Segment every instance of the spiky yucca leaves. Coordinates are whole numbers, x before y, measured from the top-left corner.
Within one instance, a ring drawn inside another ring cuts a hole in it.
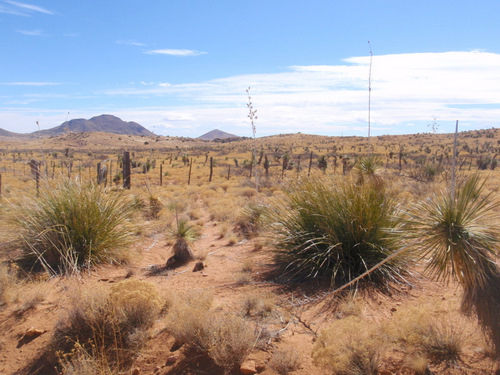
[[[32,267],[42,266],[51,273],[70,273],[78,271],[83,266],[87,267],[95,264],[120,262],[126,259],[126,246],[129,242],[133,233],[126,224],[135,210],[135,204],[129,199],[118,193],[107,191],[101,187],[76,180],[66,180],[55,186],[48,186],[41,191],[39,197],[26,203],[18,210],[15,220],[21,229],[21,235],[25,257],[25,262]]]
[[[314,178],[300,181],[288,188],[285,200],[274,205],[270,213],[273,228],[278,237],[276,242],[278,262],[286,265],[285,272],[294,276],[310,278],[325,277],[330,278],[332,286],[340,286],[350,281],[384,260],[398,248],[400,234],[398,230],[400,221],[398,217],[396,204],[380,183],[370,181],[360,184],[349,180],[337,183],[323,179]],[[391,259],[371,273],[362,282],[368,281],[387,286],[389,281],[404,282],[405,269],[409,260],[408,256],[401,256]]]
[[[408,223],[410,228],[409,235],[419,240],[416,246],[427,263],[427,270],[431,277],[437,280],[448,281],[455,278],[462,286],[464,291],[462,299],[462,311],[467,314],[476,313],[480,324],[491,337],[497,353],[500,354],[500,319],[498,313],[500,309],[500,270],[496,263],[498,256],[498,220],[493,210],[500,205],[499,200],[494,200],[491,194],[482,194],[484,184],[477,174],[465,181],[457,190],[455,197],[448,191],[443,191],[416,205],[409,215]]]
[[[173,247],[174,257],[177,262],[183,263],[188,261],[194,259],[194,255],[190,249],[190,245],[193,241],[197,239],[198,234],[194,227],[190,224],[187,219],[178,219],[177,222],[177,226],[170,231],[169,236],[171,239],[175,240]]]

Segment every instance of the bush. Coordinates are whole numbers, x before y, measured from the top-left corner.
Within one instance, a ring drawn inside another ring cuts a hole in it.
[[[329,277],[332,285],[343,285],[381,262],[398,249],[400,236],[399,231],[400,220],[398,216],[395,203],[377,179],[358,184],[351,181],[334,184],[330,181],[319,179],[307,179],[299,182],[287,189],[285,200],[276,202],[269,214],[272,223],[271,227],[278,236],[275,245],[277,249],[277,262],[285,266],[285,273],[297,277],[314,278]],[[392,258],[369,275],[368,279],[375,283],[387,285],[388,281],[404,282],[403,276],[409,260],[408,255]]]
[[[39,198],[31,200],[20,209],[16,219],[17,223],[21,228],[21,237],[23,241],[24,259],[27,265],[36,268],[42,266],[51,273],[72,273],[84,267],[88,267],[100,263],[108,263],[121,262],[127,257],[124,248],[131,238],[131,232],[126,225],[135,209],[135,204],[121,194],[106,191],[102,187],[91,184],[85,184],[77,180],[67,180],[54,187],[49,186],[42,190]]]
[[[176,300],[170,309],[168,317],[169,321],[167,329],[175,338],[178,342],[185,345],[190,349],[208,356],[219,366],[227,370],[232,370],[241,364],[250,350],[255,340],[255,334],[243,318],[233,315],[227,315],[211,310],[212,296],[205,293],[197,292],[189,294],[183,299]]]
[[[420,303],[418,307],[404,308],[396,312],[391,320],[386,323],[385,331],[391,341],[395,343],[399,350],[403,350],[407,353],[413,355],[413,359],[421,362],[421,367],[424,367],[424,359],[429,361],[434,364],[438,364],[443,363],[447,366],[454,365],[458,365],[465,341],[465,336],[462,330],[461,321],[438,319],[429,312],[429,306]],[[412,367],[417,364],[413,362]]]
[[[91,291],[84,291],[78,295],[77,299],[69,313],[67,322],[59,327],[55,335],[56,347],[66,354],[65,359],[67,365],[81,366],[80,360],[85,360],[89,356],[93,358],[93,363],[103,363],[116,368],[124,367],[129,364],[146,339],[146,332],[158,317],[163,306],[158,292],[154,286],[148,282],[129,279],[116,284],[108,291],[103,288],[95,288]],[[73,355],[77,356],[71,361]]]
[[[500,357],[500,321],[497,316],[500,306],[500,269],[497,264],[498,257],[497,248],[499,241],[496,208],[500,207],[500,202],[490,194],[483,195],[484,181],[481,182],[478,175],[474,175],[458,187],[455,195],[450,191],[443,191],[422,202],[415,205],[408,216],[409,237],[415,239],[415,246],[427,263],[427,271],[433,279],[444,281],[456,279],[464,289],[461,310],[468,315],[476,315],[481,326],[492,340],[498,357]]]
[[[341,320],[338,320],[321,333],[313,350],[313,359],[315,364],[331,370],[336,374],[349,375],[374,375],[378,374],[380,361],[379,360],[383,342],[377,341],[377,333],[373,326],[357,317],[352,316]]]

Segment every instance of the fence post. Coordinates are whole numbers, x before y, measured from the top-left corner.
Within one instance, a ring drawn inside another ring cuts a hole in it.
[[[0,172],[0,198],[1,200],[2,190],[2,175]]]
[[[213,181],[212,180],[213,172],[213,157],[210,157],[210,171],[209,182]]]
[[[190,185],[191,176],[192,166],[192,162],[193,162],[192,158],[191,158],[189,166],[188,181],[188,185]]]
[[[313,153],[311,150],[310,157],[308,172],[308,178],[310,175],[312,165]]]
[[[160,164],[160,186],[162,186],[163,169],[163,164]]]
[[[98,162],[97,165],[97,184],[100,184],[102,182],[101,171],[101,162]]]
[[[123,154],[123,188],[126,189],[130,189],[131,187],[131,167],[130,152],[126,151]]]

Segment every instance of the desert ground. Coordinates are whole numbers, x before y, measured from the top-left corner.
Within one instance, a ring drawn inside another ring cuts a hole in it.
[[[132,136],[101,133],[71,133],[58,137],[38,139],[0,138],[0,374],[298,374],[498,374],[498,355],[475,314],[462,314],[464,290],[461,277],[439,278],[425,267],[431,254],[415,254],[402,272],[404,280],[367,281],[367,277],[339,292],[340,284],[327,277],[296,277],[285,270],[276,255],[282,239],[265,213],[288,203],[289,191],[313,181],[325,181],[334,186],[350,180],[354,187],[368,182],[360,181],[360,159],[376,157],[376,180],[396,203],[396,209],[405,212],[451,186],[452,177],[454,134],[429,133],[399,136],[357,137],[331,137],[301,134],[288,134],[231,141],[202,141],[188,138]],[[24,224],[33,212],[32,207],[69,182],[98,189],[98,194],[133,203],[134,211],[116,228],[127,229],[128,243],[120,246],[120,257],[58,269],[41,262],[37,243],[30,243]],[[498,200],[499,175],[496,157],[500,150],[500,131],[496,128],[459,133],[455,163],[457,192],[472,175],[484,182],[483,194],[493,201]],[[123,189],[122,153],[130,152],[132,164],[131,189]],[[170,261],[181,237],[193,255],[192,259],[184,262]],[[498,229],[500,207],[492,206],[487,224]],[[97,163],[106,167],[108,174],[97,185]],[[410,255],[418,241],[401,238]],[[492,256],[498,267],[498,242]],[[38,173],[30,165],[31,159],[37,161]],[[25,259],[31,249],[31,264]],[[128,316],[126,324],[118,316]]]

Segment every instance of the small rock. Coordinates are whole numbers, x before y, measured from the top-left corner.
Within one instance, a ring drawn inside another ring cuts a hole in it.
[[[39,336],[48,331],[46,330],[42,330],[31,327],[24,333],[24,337],[27,338],[34,338]]]
[[[260,363],[256,365],[256,369],[258,373],[259,373],[265,370],[266,366],[264,363]]]
[[[392,307],[390,311],[394,313],[395,311],[396,313],[397,309],[398,308],[394,307],[393,308]]]
[[[139,375],[140,373],[140,369],[138,368],[134,368],[132,371],[131,375]]]
[[[173,356],[169,356],[166,361],[166,365],[169,366],[170,366],[176,363],[178,359],[177,356],[171,355]]]
[[[253,374],[257,373],[256,364],[254,360],[245,360],[241,366],[240,367],[240,372],[245,375],[253,375]]]
[[[202,261],[196,263],[193,269],[193,272],[195,272],[203,270],[205,267]]]
[[[161,371],[161,367],[160,366],[156,366],[158,367],[155,367],[154,372],[155,374],[160,372]]]

